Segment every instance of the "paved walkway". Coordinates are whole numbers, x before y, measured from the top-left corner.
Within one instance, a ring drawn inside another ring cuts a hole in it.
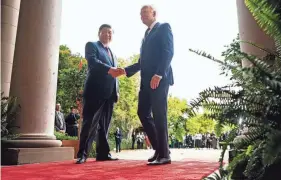
[[[221,154],[221,150],[217,150],[211,149],[210,150],[206,149],[199,150],[191,149],[170,149],[171,151],[171,157],[172,161],[192,160],[205,161],[218,162]],[[152,150],[124,150],[119,153],[111,152],[112,156],[117,157],[120,159],[135,160],[146,160],[153,155],[154,151]],[[225,156],[224,161],[227,161],[228,153],[226,153]]]

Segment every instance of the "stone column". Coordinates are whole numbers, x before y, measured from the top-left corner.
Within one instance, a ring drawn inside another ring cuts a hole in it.
[[[16,37],[18,22],[19,13],[20,5],[21,0],[2,0],[1,3],[1,92],[4,91],[4,96],[9,96],[11,77],[13,62]]]
[[[252,42],[265,48],[267,48],[273,50],[275,49],[275,45],[274,40],[267,35],[265,33],[259,26],[249,10],[246,6],[244,0],[236,0],[239,29],[240,39],[246,41]],[[260,57],[261,57],[267,54],[263,51],[249,44],[245,43],[241,43],[241,48],[242,52],[243,52]],[[243,61],[242,62],[242,66],[247,67],[247,66],[251,66],[251,62],[245,60]]]
[[[17,140],[12,140],[13,147],[57,147],[61,146],[61,141],[55,140],[54,131],[54,121],[56,97],[58,69],[60,32],[61,18],[62,0],[22,0],[18,26],[17,39],[15,50],[14,64],[12,76],[11,90],[10,94],[19,98],[21,110],[16,120],[16,124],[20,127],[17,131],[21,136]]]

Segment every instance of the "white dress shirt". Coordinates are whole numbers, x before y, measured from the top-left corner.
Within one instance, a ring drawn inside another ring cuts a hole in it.
[[[148,35],[150,32],[153,28],[157,22],[158,21],[154,21],[150,26],[149,28]]]

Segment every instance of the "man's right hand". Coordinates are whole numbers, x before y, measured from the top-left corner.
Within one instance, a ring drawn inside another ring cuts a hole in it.
[[[113,77],[115,78],[121,76],[121,75],[125,75],[126,73],[126,71],[122,68],[110,68],[108,72],[108,74],[109,74]]]

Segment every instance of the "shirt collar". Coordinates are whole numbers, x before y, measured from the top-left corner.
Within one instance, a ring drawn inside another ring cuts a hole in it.
[[[102,43],[105,48],[109,48],[109,46]]]
[[[100,41],[99,41],[103,46],[105,48],[109,48],[109,45],[106,45]]]
[[[158,21],[154,21],[150,26],[151,27],[149,27],[151,31],[155,25],[157,22]]]

